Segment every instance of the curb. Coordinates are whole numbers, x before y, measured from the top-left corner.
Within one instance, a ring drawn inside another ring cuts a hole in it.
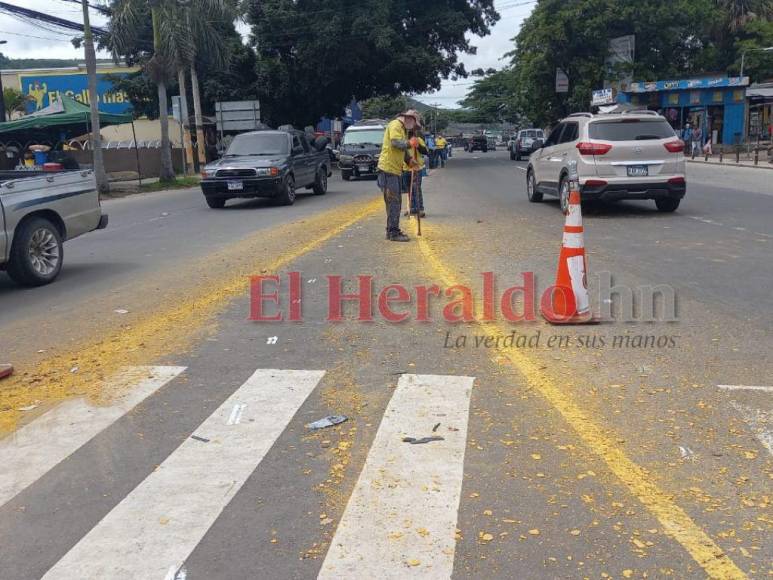
[[[687,163],[704,164],[728,167],[736,167],[754,169],[758,169],[773,170],[773,165],[769,162],[765,162],[764,164],[756,165],[737,164],[732,161],[723,162],[715,161],[707,161],[695,159],[686,159]]]

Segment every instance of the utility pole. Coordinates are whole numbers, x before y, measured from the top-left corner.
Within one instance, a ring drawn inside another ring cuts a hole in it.
[[[0,122],[6,122],[7,119],[6,114],[6,110],[4,98],[4,89],[2,83],[2,76],[0,73]],[[8,43],[6,40],[0,40],[0,45]]]
[[[92,131],[91,140],[93,160],[93,166],[98,192],[102,194],[109,192],[109,184],[104,166],[101,140],[96,71],[96,58],[89,16],[89,5],[87,0],[82,0],[83,16],[84,45],[88,82],[88,90]]]

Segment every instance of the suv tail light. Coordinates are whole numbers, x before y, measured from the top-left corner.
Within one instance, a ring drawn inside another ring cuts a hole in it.
[[[685,185],[686,181],[684,177],[673,177],[669,179],[668,178],[668,183],[674,185]]]
[[[589,142],[581,142],[576,145],[576,147],[579,151],[581,155],[603,155],[609,152],[612,148],[612,144]]]
[[[664,143],[664,147],[671,153],[678,153],[684,151],[685,143],[681,140],[675,140]]]

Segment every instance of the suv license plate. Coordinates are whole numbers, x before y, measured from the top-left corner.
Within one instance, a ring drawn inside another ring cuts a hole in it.
[[[243,190],[243,182],[241,181],[228,181],[227,184],[227,189],[230,191],[239,190]]]
[[[370,166],[366,164],[362,164],[357,166],[359,172],[364,173],[366,173],[370,171]]]
[[[627,175],[630,177],[644,177],[648,176],[648,166],[644,165],[636,165],[632,166],[627,166]]]

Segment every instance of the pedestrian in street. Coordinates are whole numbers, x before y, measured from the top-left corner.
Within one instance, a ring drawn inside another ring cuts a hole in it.
[[[438,157],[441,167],[445,167],[446,162],[447,158],[447,153],[446,149],[447,145],[447,141],[445,139],[442,134],[439,134],[435,142],[438,153]]]
[[[681,137],[684,144],[684,153],[686,156],[689,152],[691,145],[691,139],[692,131],[691,126],[688,121],[682,131]]]
[[[428,134],[426,138],[426,143],[429,153],[429,169],[434,169],[437,165],[437,156],[436,144],[435,139],[433,134]]]
[[[417,126],[415,130],[411,132],[411,146],[409,150],[410,155],[416,162],[414,170],[408,163],[404,163],[403,172],[405,189],[410,192],[410,205],[409,210],[405,212],[404,216],[413,215],[418,215],[423,218],[425,217],[422,186],[423,177],[425,170],[425,157],[429,152],[420,130],[421,124],[420,119],[417,119]],[[413,183],[413,190],[409,189]]]
[[[701,128],[697,126],[692,129],[691,134],[691,151],[693,156],[700,154],[702,141],[702,133]]]
[[[384,134],[381,152],[379,158],[377,183],[383,194],[387,216],[386,239],[392,241],[406,242],[410,239],[399,229],[399,223],[401,210],[402,190],[401,183],[404,163],[413,168],[416,162],[412,159],[408,153],[409,144],[407,131],[414,129],[419,115],[415,110],[409,110],[400,114],[388,124]]]

